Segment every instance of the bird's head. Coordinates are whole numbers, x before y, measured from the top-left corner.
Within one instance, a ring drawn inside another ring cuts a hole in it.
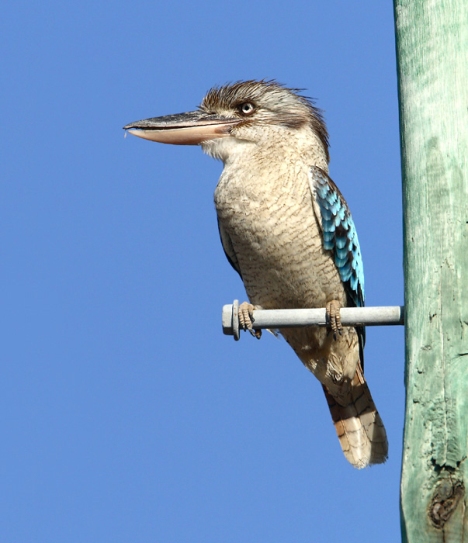
[[[124,129],[136,136],[156,142],[186,145],[201,145],[204,150],[211,155],[224,160],[231,150],[238,147],[239,143],[258,143],[267,141],[276,135],[280,137],[301,132],[312,134],[322,147],[328,162],[328,134],[320,110],[316,108],[311,100],[299,94],[297,89],[289,89],[273,81],[255,81],[251,80],[212,88],[205,96],[198,110],[184,113],[146,119],[125,125]]]

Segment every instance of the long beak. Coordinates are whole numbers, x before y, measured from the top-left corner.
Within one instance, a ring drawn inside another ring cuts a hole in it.
[[[232,128],[242,120],[230,118],[214,114],[208,114],[198,111],[183,113],[151,118],[131,123],[123,127],[133,135],[155,142],[184,145],[197,145],[203,142],[218,138],[228,137]]]

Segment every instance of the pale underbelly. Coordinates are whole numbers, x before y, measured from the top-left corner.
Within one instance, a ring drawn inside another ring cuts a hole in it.
[[[279,308],[324,307],[328,301],[337,300],[346,305],[345,292],[331,254],[323,249],[321,234],[311,208],[308,214],[304,213],[288,217],[282,216],[277,218],[270,216],[262,224],[258,220],[248,221],[245,216],[231,216],[229,221],[223,221],[223,227],[230,237],[239,265],[246,291],[251,302],[266,309]]]

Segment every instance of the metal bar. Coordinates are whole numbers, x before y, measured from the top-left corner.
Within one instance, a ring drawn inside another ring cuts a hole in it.
[[[327,326],[328,322],[325,308],[316,308],[312,309],[291,309],[269,310],[253,310],[253,329],[276,329],[292,327],[319,326]],[[382,307],[344,308],[340,309],[341,322],[343,326],[368,326],[391,325],[404,325],[404,306],[384,306]],[[223,333],[227,335],[233,335],[236,340],[240,338],[238,312],[239,303],[236,299],[233,304],[223,305],[222,318]]]

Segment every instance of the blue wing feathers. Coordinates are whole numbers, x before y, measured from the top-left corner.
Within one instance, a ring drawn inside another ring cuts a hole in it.
[[[344,284],[351,302],[357,307],[364,306],[364,277],[362,260],[357,233],[350,211],[344,198],[332,180],[320,168],[312,167],[312,174],[315,191],[315,196],[320,209],[324,248],[331,251],[341,279]]]

